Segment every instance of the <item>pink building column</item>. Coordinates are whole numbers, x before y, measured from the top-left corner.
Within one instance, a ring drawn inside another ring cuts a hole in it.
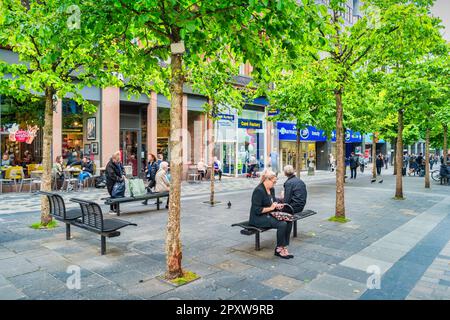
[[[157,93],[152,91],[151,95],[150,102],[147,109],[147,141],[148,151],[156,156],[157,156]],[[147,155],[146,156],[147,159]]]
[[[109,87],[102,90],[101,113],[101,162],[101,166],[105,167],[113,153],[119,150],[120,142],[120,88]]]
[[[204,134],[206,130],[206,119],[205,121],[206,116],[205,114],[201,114],[198,118],[200,119],[195,121],[193,143],[191,144],[191,148],[194,148],[194,161],[199,162],[202,158],[207,165],[208,157],[205,157],[205,134]]]
[[[53,126],[52,135],[53,139],[52,150],[52,162],[54,162],[56,157],[62,155],[62,105],[62,101],[63,100],[59,99],[57,101],[55,113],[54,111],[53,116]]]

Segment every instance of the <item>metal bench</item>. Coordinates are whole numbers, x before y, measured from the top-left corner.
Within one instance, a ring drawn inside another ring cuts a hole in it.
[[[167,197],[169,196],[169,192],[160,192],[158,193],[148,193],[144,195],[134,197],[106,198],[102,198],[102,200],[105,200],[105,204],[108,205],[113,205],[117,208],[116,209],[117,216],[120,216],[120,204],[123,203],[127,203],[131,202],[148,200],[153,199],[157,199],[157,210],[160,210],[160,203],[159,199],[162,198]]]
[[[50,210],[50,214],[53,218],[62,222],[66,224],[66,240],[70,240],[71,237],[70,232],[71,232],[70,227],[72,222],[80,218],[81,218],[82,214],[80,209],[71,209],[67,210],[65,206],[64,199],[60,195],[51,192],[39,191],[39,194],[47,196],[49,202]]]
[[[237,226],[243,229],[239,232],[244,235],[255,235],[255,250],[260,251],[260,234],[263,232],[274,228],[267,228],[257,227],[250,225],[248,220],[242,222],[236,223],[231,225],[232,227]],[[293,223],[293,238],[297,237],[297,221],[313,215],[317,214],[317,212],[310,210],[304,210],[295,214],[293,208],[289,205],[285,203],[285,207],[289,209],[284,211],[293,214],[294,218]]]
[[[73,198],[69,200],[77,203],[80,205],[82,214],[81,219],[73,220],[71,224],[81,228],[101,235],[101,253],[103,256],[106,252],[106,237],[110,238],[120,236],[121,233],[118,230],[124,227],[129,226],[137,226],[137,224],[117,219],[104,219],[103,214],[101,208],[97,203],[80,199]]]

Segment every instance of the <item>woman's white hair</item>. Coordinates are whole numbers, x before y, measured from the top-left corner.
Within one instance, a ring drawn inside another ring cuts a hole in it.
[[[167,170],[169,166],[168,162],[164,161],[160,163],[160,168],[161,168],[166,171]]]
[[[276,177],[276,174],[270,169],[265,169],[261,174],[261,183],[263,183],[265,181],[274,177]]]
[[[292,165],[286,165],[283,170],[286,176],[290,176],[294,174],[295,170],[294,172],[294,169]]]

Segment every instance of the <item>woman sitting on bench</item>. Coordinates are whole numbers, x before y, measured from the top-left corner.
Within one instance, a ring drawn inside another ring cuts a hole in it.
[[[286,259],[293,258],[293,255],[289,254],[287,247],[289,245],[290,235],[292,228],[292,222],[279,220],[270,214],[277,209],[279,210],[283,208],[284,204],[278,204],[275,195],[274,187],[277,181],[276,174],[270,170],[265,170],[261,175],[261,183],[254,189],[252,196],[252,204],[251,206],[249,223],[256,227],[269,228],[273,228],[277,229],[277,246],[274,254],[279,257]]]

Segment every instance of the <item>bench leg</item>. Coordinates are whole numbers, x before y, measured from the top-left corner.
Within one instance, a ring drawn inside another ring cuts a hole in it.
[[[297,220],[293,222],[293,237],[296,238],[297,236]]]
[[[104,255],[106,252],[106,237],[102,235],[101,238],[101,255]]]
[[[117,212],[117,216],[120,216],[120,203],[115,204],[118,206],[116,208]]]
[[[160,210],[160,203],[159,199],[160,199],[158,196],[157,201],[157,210]]]
[[[70,240],[71,236],[71,232],[70,225],[69,223],[66,223],[66,240]]]
[[[260,232],[256,232],[255,235],[255,249],[256,251],[260,251]]]

